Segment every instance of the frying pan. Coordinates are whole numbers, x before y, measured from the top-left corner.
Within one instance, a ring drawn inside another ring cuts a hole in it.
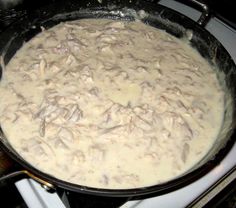
[[[138,0],[128,1],[124,0],[110,1],[97,1],[84,0],[82,1],[68,1],[52,4],[34,11],[28,11],[0,35],[0,49],[1,61],[0,76],[5,66],[23,43],[29,40],[41,31],[41,26],[47,29],[61,22],[66,21],[84,18],[103,18],[120,19],[130,21],[134,20],[140,12],[138,11],[143,10],[148,14],[141,18],[141,21],[154,27],[164,30],[178,38],[188,38],[191,46],[197,50],[215,69],[221,84],[225,91],[225,105],[224,120],[218,137],[212,148],[204,158],[190,170],[179,177],[161,184],[146,187],[130,189],[110,189],[96,188],[78,185],[66,182],[38,170],[30,164],[25,161],[12,147],[0,128],[0,146],[11,158],[19,164],[22,169],[11,173],[0,178],[2,180],[22,174],[39,182],[48,189],[54,189],[59,192],[65,190],[72,194],[76,193],[99,197],[131,199],[135,198],[143,198],[167,193],[180,188],[200,178],[221,162],[233,145],[235,140],[235,130],[236,118],[235,109],[236,87],[235,83],[236,79],[236,66],[232,59],[220,42],[203,27],[209,16],[209,12],[208,7],[204,4],[195,0],[188,1],[200,8],[203,12],[197,23],[187,17],[175,11],[160,5],[156,1],[148,0]]]

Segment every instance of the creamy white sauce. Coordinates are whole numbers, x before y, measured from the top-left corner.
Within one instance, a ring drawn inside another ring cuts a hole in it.
[[[12,145],[24,159],[40,170],[59,178],[73,183],[95,187],[110,188],[132,188],[158,184],[174,178],[187,171],[203,158],[212,146],[217,136],[221,126],[224,108],[224,94],[218,82],[216,74],[209,64],[194,50],[187,43],[159,30],[139,22],[124,22],[104,19],[98,20],[84,20],[62,23],[41,33],[28,42],[19,50],[6,67],[1,81],[0,94],[0,122],[6,136]]]

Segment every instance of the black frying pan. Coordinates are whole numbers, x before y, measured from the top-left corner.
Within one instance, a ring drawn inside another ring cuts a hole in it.
[[[209,15],[207,6],[199,4],[194,0],[189,1],[201,7],[203,11],[202,15],[198,22],[193,21],[187,17],[179,13],[158,4],[154,1],[150,0],[139,0],[127,1],[123,0],[98,2],[98,1],[83,0],[75,2],[64,2],[50,5],[32,12],[27,11],[23,16],[0,35],[0,52],[3,65],[8,63],[17,50],[21,47],[24,42],[29,40],[34,36],[41,31],[41,26],[47,29],[63,21],[73,20],[83,18],[104,18],[121,19],[129,21],[134,20],[133,11],[145,10],[149,15],[142,19],[143,22],[157,28],[165,30],[169,33],[179,38],[189,38],[191,33],[190,43],[202,56],[219,69],[219,73],[225,75],[224,78],[219,77],[221,83],[224,87],[227,95],[225,98],[225,110],[224,121],[221,132],[215,144],[206,157],[189,171],[176,179],[160,184],[147,187],[131,189],[104,189],[88,187],[72,184],[61,180],[40,171],[36,169],[24,160],[9,144],[2,131],[0,133],[0,145],[5,152],[18,163],[22,166],[22,170],[10,174],[0,179],[4,179],[21,174],[25,174],[41,183],[48,188],[54,188],[57,190],[65,190],[72,191],[71,193],[79,193],[101,197],[125,197],[126,199],[136,197],[148,197],[154,195],[158,195],[172,191],[182,187],[196,180],[208,172],[219,163],[229,151],[233,145],[235,140],[235,128],[236,118],[235,109],[236,87],[235,83],[236,79],[236,67],[231,57],[218,40],[205,30],[203,26]]]

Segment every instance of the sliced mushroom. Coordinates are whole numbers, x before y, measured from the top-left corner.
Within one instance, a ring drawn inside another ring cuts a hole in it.
[[[90,89],[89,92],[90,94],[95,96],[98,97],[99,93],[99,89],[96,87],[94,87]]]
[[[108,175],[107,174],[103,174],[99,180],[99,182],[105,186],[107,186],[108,185],[110,180]]]
[[[183,148],[181,155],[181,160],[185,163],[187,160],[188,154],[189,156],[190,147],[188,143],[184,143]]]
[[[140,116],[136,116],[135,119],[135,126],[142,129],[144,131],[149,131],[153,129],[153,125],[148,121],[144,119]]]
[[[72,131],[67,128],[63,127],[64,128],[61,128],[57,134],[57,135],[62,141],[67,142],[73,143],[74,141],[74,136]]]
[[[45,73],[47,63],[46,62],[43,58],[42,60],[41,58],[39,66],[40,76],[43,78],[44,77],[46,72]]]
[[[77,104],[70,104],[66,106],[66,109],[69,110],[65,113],[64,118],[67,121],[69,121],[73,123],[77,123],[83,116],[83,112],[79,107]]]
[[[64,141],[63,143],[63,140],[59,138],[55,138],[54,142],[54,146],[55,148],[59,148],[64,150],[68,150],[69,148],[65,143]]]
[[[78,150],[76,152],[72,153],[72,160],[73,164],[77,165],[81,163],[85,162],[86,158],[85,159],[85,155],[82,151]]]
[[[101,135],[111,133],[117,130],[118,129],[123,127],[123,125],[118,125],[108,128],[103,128],[101,131]]]
[[[97,145],[91,145],[93,146],[89,147],[88,152],[90,159],[93,162],[100,162],[104,161],[105,157],[105,153],[106,153],[104,149],[101,146]]]
[[[45,125],[45,119],[42,119],[40,123],[39,131],[39,135],[42,137],[46,136],[45,135],[45,127],[46,123]]]
[[[35,116],[36,118],[38,117],[42,119],[45,119],[46,117],[47,122],[51,122],[49,121],[52,120],[59,115],[59,110],[57,105],[46,105],[46,106],[42,108],[37,112]]]

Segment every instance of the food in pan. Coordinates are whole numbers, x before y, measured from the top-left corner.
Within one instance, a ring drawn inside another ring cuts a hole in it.
[[[134,188],[159,184],[180,176],[191,168],[205,156],[214,143],[220,130],[224,109],[224,93],[218,81],[216,70],[190,46],[186,40],[180,40],[165,32],[137,21],[123,21],[103,19],[83,19],[60,24],[42,32],[25,44],[14,56],[3,73],[0,90],[0,123],[6,137],[17,152],[27,161],[41,171],[68,182],[92,187],[113,189]]]

